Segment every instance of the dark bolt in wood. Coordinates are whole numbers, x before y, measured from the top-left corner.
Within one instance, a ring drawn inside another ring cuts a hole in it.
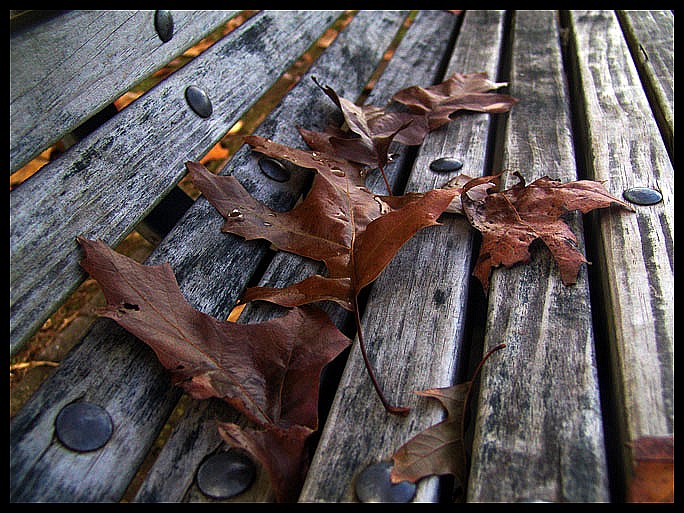
[[[82,401],[69,404],[60,411],[55,420],[55,432],[59,440],[68,448],[80,452],[89,452],[100,448],[106,444],[113,432],[113,425],[110,415],[101,407],[92,403]]]
[[[286,182],[290,177],[291,173],[281,162],[269,157],[264,157],[259,160],[259,167],[264,174],[273,180],[279,182]]]
[[[255,465],[249,457],[240,451],[230,450],[214,454],[206,459],[200,466],[197,472],[196,481],[199,488],[207,496],[218,499],[226,499],[239,494],[248,489],[254,480],[256,473]]]
[[[661,193],[654,189],[647,187],[635,187],[624,191],[623,196],[629,202],[639,205],[653,205],[659,203],[663,198]]]
[[[189,105],[196,114],[203,118],[207,118],[213,113],[213,108],[210,99],[204,91],[198,87],[193,85],[188,87],[185,91],[185,96]]]
[[[154,24],[155,22],[155,29],[162,42],[167,42],[173,38],[174,24],[171,12],[167,10],[157,10],[155,13]]]
[[[446,172],[457,171],[463,167],[463,163],[455,158],[449,157],[443,157],[432,161],[430,165],[430,169],[435,172],[440,172],[444,173]]]

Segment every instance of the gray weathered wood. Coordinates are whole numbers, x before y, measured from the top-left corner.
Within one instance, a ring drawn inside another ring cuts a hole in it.
[[[593,179],[605,181],[609,191],[619,198],[625,190],[635,186],[651,186],[663,193],[663,201],[653,206],[635,206],[636,213],[621,211],[602,211],[597,214],[597,257],[594,264],[600,277],[605,304],[605,319],[612,359],[615,388],[611,394],[615,399],[626,475],[630,475],[631,457],[627,443],[640,437],[672,434],[674,429],[674,282],[673,271],[674,249],[674,172],[614,12],[601,11],[573,12],[569,16],[572,42],[576,50],[575,67],[581,81],[582,118],[587,140],[587,170]]]
[[[532,252],[531,263],[493,272],[490,286],[484,347],[486,351],[502,342],[508,346],[487,362],[482,373],[473,444],[471,472],[468,487],[468,500],[475,502],[511,502],[539,500],[553,502],[605,501],[609,499],[606,463],[587,273],[586,268],[582,269],[576,285],[563,286],[557,267],[546,247]],[[522,100],[511,111],[505,136],[502,168],[520,172],[528,183],[544,175],[565,182],[577,180],[567,88],[562,62],[557,17],[554,11],[517,11],[514,16],[511,81],[511,94]],[[571,226],[583,248],[581,217],[574,215]],[[509,187],[518,181],[511,175],[502,186]]]
[[[442,420],[445,413],[436,402],[416,397],[415,392],[422,389],[449,386],[456,382],[463,334],[472,250],[472,232],[462,216],[443,216],[443,226],[422,230],[406,243],[372,286],[362,322],[362,327],[369,357],[387,396],[393,404],[412,407],[408,417],[396,417],[385,412],[367,376],[357,341],[353,346],[301,496],[300,501],[343,502],[355,500],[354,484],[357,474],[370,464],[389,459],[400,446],[420,431]],[[443,185],[451,176],[438,175],[429,170],[429,163],[440,156],[455,156],[466,161],[466,168],[460,171],[479,175],[484,172],[490,116],[470,113],[429,134],[420,149],[407,185],[407,191],[423,191]],[[485,71],[495,79],[503,40],[503,12],[467,11],[446,73]],[[434,477],[420,481],[414,502],[436,502],[439,498],[439,480]]]
[[[313,83],[310,77],[314,76],[338,89],[343,88],[352,99],[359,94],[363,85],[361,77],[368,77],[383,52],[382,40],[369,47],[363,42],[362,34],[373,39],[381,36],[366,25],[380,22],[374,14],[362,12],[351,23],[307,74],[303,76],[296,87],[254,133],[297,147],[306,147],[292,126],[298,124],[310,129],[322,130],[336,109],[330,101]],[[165,446],[148,477],[136,496],[135,501],[147,502],[162,499],[166,500],[203,501],[211,500],[204,496],[194,483],[189,487],[171,487],[163,484],[169,471],[169,466],[180,460],[187,462],[183,483],[194,477],[197,467],[212,448],[205,455],[187,454],[188,448],[184,442],[187,428],[179,427]],[[278,253],[261,280],[261,285],[284,286],[322,270],[315,262],[285,253]],[[248,491],[233,499],[240,501],[273,501],[273,493],[267,481],[259,480]],[[277,309],[261,304],[247,306],[240,319],[240,323],[256,323],[273,316]],[[367,54],[365,65],[362,60],[356,65],[362,67],[353,72],[339,65],[340,59],[349,51],[361,53],[373,48],[373,55]],[[197,409],[188,412],[180,422],[178,426],[207,426],[209,411]],[[405,82],[406,76],[395,71],[396,65],[393,59],[375,90],[385,90],[385,100],[391,96],[391,88],[383,85],[386,75]],[[249,162],[254,157],[247,148],[242,148],[227,166],[234,169]],[[421,56],[437,58],[440,53],[423,45],[414,59],[419,62]],[[217,417],[222,420],[245,421],[235,417],[234,413],[226,404]],[[339,326],[343,326],[347,314],[331,306],[330,311]],[[398,25],[384,27],[380,25],[389,37]],[[421,64],[422,68],[434,68],[438,64],[428,61]],[[445,15],[437,16],[445,26]],[[398,24],[400,18],[391,17]],[[421,22],[420,27],[425,30],[425,24]],[[383,44],[390,44],[388,38]],[[433,20],[434,14],[427,19]]]
[[[198,159],[217,142],[247,109],[314,40],[335,18],[334,12],[266,12],[254,17],[154,88],[55,161],[12,191],[10,197],[10,353],[15,352],[85,277],[78,264],[80,253],[75,237],[101,238],[113,246],[117,245],[155,205],[185,174],[184,161]],[[187,106],[184,90],[192,84],[202,87],[212,100],[214,112],[210,118],[202,119]]]
[[[635,62],[642,77],[647,94],[652,96],[652,107],[665,138],[666,146],[673,160],[674,147],[674,15],[671,11],[662,10],[658,11],[619,11],[618,14]]]
[[[12,500],[97,500],[121,495],[179,395],[179,390],[170,390],[167,376],[146,347],[106,319],[97,321],[91,333],[39,390],[11,424],[12,452]],[[147,264],[170,261],[183,293],[193,306],[218,318],[225,318],[267,251],[268,245],[258,241],[249,242],[220,232],[221,217],[204,198],[200,198],[176,227],[153,252]],[[341,89],[359,94],[407,13],[383,12],[379,17],[377,13],[362,13],[346,28],[354,34],[347,39],[348,45],[332,45],[317,62],[318,76],[324,79],[329,73],[341,77]],[[61,466],[43,459],[41,455],[67,452],[56,442],[51,440],[53,421],[61,407],[81,395],[93,395],[107,410],[121,429],[122,436],[93,454],[83,457],[65,454]],[[303,173],[295,173],[288,182],[281,184],[269,180],[258,170],[257,159],[247,148],[243,148],[224,171],[233,173],[255,197],[284,209],[290,208],[301,194],[306,181]],[[274,129],[285,138],[300,139],[293,126],[310,118],[310,111],[333,113],[335,107],[311,80],[296,85],[298,100],[288,109],[284,100],[274,112],[278,113],[262,125],[265,134]],[[342,70],[339,64],[348,52],[365,55],[365,59],[354,59]],[[72,396],[68,385],[72,380],[79,383]],[[62,488],[63,482],[74,482],[73,487]],[[42,431],[39,435],[31,432],[34,426]],[[323,116],[319,121],[321,130],[325,124]]]
[[[174,30],[172,39],[165,43],[157,35],[154,22],[155,11],[71,11],[10,34],[10,171],[14,172],[35,156],[127,91],[141,80],[184,51],[235,15],[239,11],[172,11]]]

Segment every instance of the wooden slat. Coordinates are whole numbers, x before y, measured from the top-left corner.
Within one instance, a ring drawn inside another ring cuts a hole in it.
[[[184,161],[198,159],[221,138],[245,111],[309,46],[335,18],[336,13],[323,11],[289,12],[261,12],[135,102],[78,144],[10,193],[10,354],[14,353],[83,279],[84,275],[78,264],[80,253],[75,237],[101,238],[115,247],[185,174]],[[185,89],[191,85],[201,86],[214,104],[211,118],[201,118],[190,109],[184,98]]]
[[[366,103],[385,104],[396,90],[413,84],[412,79],[429,83],[434,80],[440,64],[440,59],[447,47],[456,18],[446,13],[432,12],[419,14],[402,41]],[[209,436],[199,430],[212,429],[207,424],[217,415],[216,410],[202,409],[198,407],[188,412],[173,433],[136,497],[136,501],[153,501],[163,497],[180,497],[185,487],[159,492],[164,486],[169,472],[180,472],[176,469],[178,461],[183,461],[183,476],[179,478],[183,484],[192,480],[199,465],[206,455],[216,450],[218,443],[210,447],[203,453],[193,449],[189,451],[184,441],[189,429],[195,428],[192,437],[202,438]],[[318,263],[281,251],[274,258],[259,284],[263,286],[283,287],[310,275],[324,271]],[[241,502],[273,501],[272,492],[267,479],[261,478],[248,491],[232,499]],[[274,311],[282,312],[264,303],[253,303],[248,305],[240,318],[240,323],[254,323],[274,316]],[[339,327],[344,327],[349,320],[349,313],[334,305],[326,304],[327,309]],[[208,501],[194,483],[183,500]],[[217,417],[245,423],[230,412],[227,405]],[[342,78],[325,74],[330,77],[326,82],[336,87]],[[392,172],[401,166],[401,156],[387,171]],[[369,177],[369,187],[373,187],[372,182],[383,182],[379,176]],[[298,99],[294,96],[286,98],[287,108]],[[339,37],[345,40],[356,36],[352,32]],[[277,141],[284,137],[290,139],[292,134],[278,134]],[[309,128],[314,115],[305,121],[305,127]],[[318,76],[320,69],[316,68],[309,73]],[[326,116],[315,114],[323,122]],[[305,83],[310,79],[308,75],[301,80]],[[293,141],[294,145],[301,146],[301,141]],[[398,174],[394,172],[390,176],[395,180]],[[337,48],[331,48],[327,51],[335,52]]]
[[[179,391],[171,388],[167,376],[148,348],[106,319],[99,319],[89,334],[16,416],[11,425],[11,454],[12,500],[118,500],[179,396]],[[146,263],[170,262],[183,293],[193,306],[218,318],[225,318],[267,251],[269,245],[259,241],[246,242],[238,237],[220,233],[222,218],[204,198],[200,198],[152,254]],[[404,18],[406,12],[360,13],[345,30],[350,30],[346,46],[333,44],[316,63],[319,77],[339,76],[342,91],[359,94]],[[63,406],[80,397],[94,401],[107,409],[115,423],[114,435],[107,445],[94,453],[75,455],[52,440],[54,418]],[[307,176],[296,172],[287,183],[276,183],[266,178],[259,170],[256,156],[243,146],[224,171],[233,173],[255,197],[279,208],[290,209],[303,191]],[[263,133],[301,141],[294,128],[297,123],[320,123],[319,130],[325,126],[326,116],[311,120],[310,112],[333,113],[336,108],[311,80],[301,81],[287,98],[295,94],[298,99],[289,109],[285,100],[262,126]],[[341,69],[340,64],[348,53],[365,57],[354,59]]]
[[[642,77],[647,94],[652,96],[651,102],[658,122],[664,135],[667,149],[674,161],[674,14],[670,11],[643,11],[620,11],[619,15],[633,58]]]
[[[612,359],[615,388],[610,396],[615,397],[626,475],[630,476],[631,456],[627,443],[640,437],[672,434],[674,429],[674,279],[673,272],[674,250],[674,170],[667,153],[615,14],[609,11],[571,11],[569,15],[570,36],[574,47],[574,69],[581,84],[581,121],[585,130],[587,171],[593,179],[605,181],[609,191],[619,198],[626,189],[637,186],[651,186],[663,194],[663,202],[650,206],[635,206],[636,213],[611,211],[597,213],[597,256],[594,262],[605,301],[605,320]]]
[[[393,404],[412,407],[408,417],[395,417],[385,412],[368,378],[357,342],[353,346],[301,496],[299,501],[342,502],[355,500],[354,484],[357,475],[370,464],[389,459],[396,450],[418,432],[442,420],[445,412],[436,403],[414,395],[417,390],[451,385],[456,382],[462,343],[472,250],[472,232],[463,217],[443,216],[444,225],[423,230],[407,242],[372,286],[362,323],[368,353],[385,393]],[[426,190],[443,185],[450,177],[436,174],[429,170],[429,162],[443,156],[454,156],[465,160],[464,172],[479,175],[484,172],[490,115],[469,114],[431,133],[421,147],[407,186],[407,191]],[[446,73],[486,71],[492,79],[496,76],[503,35],[503,12],[467,11]],[[438,478],[428,478],[420,481],[414,502],[436,502],[439,498]]]
[[[557,265],[545,247],[533,252],[531,263],[493,272],[490,286],[484,347],[486,351],[502,342],[508,346],[483,367],[474,436],[471,472],[468,488],[468,500],[475,502],[516,502],[521,501],[576,502],[609,500],[608,483],[587,274],[586,267],[582,269],[577,284],[568,287],[562,284]],[[550,11],[517,11],[514,16],[510,93],[521,100],[510,113],[504,141],[503,169],[520,172],[528,183],[545,175],[566,182],[577,179],[568,96],[560,49],[557,13]],[[573,215],[571,225],[583,248],[581,216]],[[518,181],[512,174],[502,186],[509,187]]]
[[[155,11],[145,11],[70,11],[23,29],[12,31],[10,39],[10,164],[10,171],[14,172],[35,156],[127,91],[138,82],[187,49],[235,15],[239,11],[171,11],[174,24],[173,38],[164,44],[155,31]]]

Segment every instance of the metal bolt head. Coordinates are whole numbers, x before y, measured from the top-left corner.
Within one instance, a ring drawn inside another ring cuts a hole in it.
[[[155,29],[162,42],[167,42],[173,38],[174,25],[173,18],[171,12],[167,10],[156,10],[154,19]]]
[[[249,457],[239,450],[230,450],[210,455],[200,466],[197,472],[196,481],[199,488],[207,496],[218,499],[226,499],[239,494],[247,490],[254,480],[256,473],[255,465]]]
[[[80,452],[88,452],[101,448],[111,437],[113,430],[112,420],[106,410],[95,404],[82,401],[72,403],[63,408],[57,416],[55,422],[55,432],[59,440],[68,448]]]
[[[662,194],[658,191],[652,188],[646,187],[636,187],[625,190],[623,193],[623,197],[630,202],[639,205],[653,205],[659,203],[663,198]]]
[[[390,481],[390,476],[392,465],[388,462],[380,462],[366,467],[357,477],[355,484],[355,490],[357,498],[362,502],[366,503],[385,502],[406,503],[412,500],[416,491],[416,485],[407,481],[403,481],[399,483],[395,484]]]
[[[261,170],[264,174],[273,180],[279,182],[286,182],[290,177],[291,173],[281,162],[269,157],[262,157],[258,162]]]
[[[186,88],[185,95],[186,100],[194,112],[203,118],[208,118],[213,113],[213,108],[210,100],[205,91],[196,86],[193,85]]]
[[[430,165],[430,169],[435,172],[445,173],[459,170],[463,167],[463,163],[457,159],[452,157],[443,157],[432,161]]]

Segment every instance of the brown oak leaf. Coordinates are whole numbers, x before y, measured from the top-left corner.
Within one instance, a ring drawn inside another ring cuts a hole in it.
[[[355,314],[359,343],[367,370],[380,399],[388,413],[404,415],[409,409],[390,405],[381,390],[367,357],[362,337],[357,299],[361,290],[377,278],[404,243],[420,229],[439,224],[436,219],[448,206],[457,191],[437,189],[423,193],[411,193],[400,196],[382,196],[373,194],[364,185],[365,179],[357,166],[345,159],[314,151],[309,152],[285,146],[257,136],[249,136],[244,139],[257,151],[271,157],[285,159],[299,166],[317,171],[311,189],[303,201],[289,212],[276,212],[257,201],[232,176],[215,176],[198,163],[190,162],[186,164],[194,183],[226,220],[222,230],[250,239],[262,238],[268,240],[279,249],[324,262],[328,271],[328,276],[314,275],[285,288],[251,287],[243,296],[244,301],[265,300],[285,306],[297,306],[324,300],[334,301]]]
[[[415,121],[414,116],[399,113],[387,112],[384,108],[372,105],[359,106],[349,100],[338,95],[332,87],[322,85],[313,77],[314,81],[332,100],[342,112],[347,128],[360,137],[353,138],[343,137],[333,134],[328,135],[328,142],[334,150],[336,156],[356,162],[379,167],[388,189],[391,195],[391,187],[385,174],[384,169],[388,162],[388,150],[392,141],[402,130]]]
[[[349,138],[344,131],[337,129],[328,129],[323,134],[299,129],[310,148],[324,151],[352,161],[380,169],[389,190],[389,185],[384,169],[389,159],[387,151],[392,140],[405,145],[420,145],[429,132],[451,121],[450,115],[459,110],[494,113],[507,112],[518,100],[507,94],[493,93],[489,91],[508,85],[489,81],[485,73],[460,74],[456,73],[442,83],[427,87],[415,86],[403,89],[393,96],[393,100],[408,107],[410,112],[398,111],[372,105],[359,106],[337,94],[333,88],[316,83],[333,101],[342,112],[347,126],[358,137]]]
[[[103,241],[92,241],[79,236],[78,241],[86,252],[81,265],[102,287],[107,303],[101,314],[112,319],[153,349],[162,365],[170,371],[174,383],[198,400],[214,397],[225,400],[258,425],[275,425],[286,428],[296,424],[315,430],[318,426],[318,392],[321,369],[349,346],[350,340],[339,331],[322,310],[312,307],[293,309],[282,317],[256,324],[240,324],[218,320],[193,308],[183,296],[169,264],[149,266],[141,264],[112,250]]]
[[[508,85],[504,82],[499,83],[488,80],[486,72],[461,74],[455,73],[443,82],[429,87],[414,86],[400,90],[391,98],[396,102],[406,105],[411,112],[425,116],[429,130],[433,130],[451,121],[450,115],[459,110],[493,113],[500,113],[507,112],[518,100],[510,95],[489,92]],[[400,135],[406,136],[407,130]]]
[[[461,199],[463,210],[471,225],[481,232],[483,237],[479,256],[473,272],[487,292],[491,270],[501,265],[510,267],[518,263],[528,262],[530,258],[529,247],[534,240],[541,239],[551,252],[559,267],[562,281],[566,285],[575,284],[581,264],[588,263],[577,247],[577,238],[562,217],[567,212],[578,210],[583,213],[599,208],[606,208],[612,205],[618,205],[630,211],[634,211],[630,205],[610,195],[601,182],[583,180],[564,183],[543,177],[527,185],[521,175],[516,172],[519,182],[509,189],[499,192],[492,192],[498,185],[501,175],[474,179],[463,186],[461,190]]]
[[[414,483],[427,476],[451,474],[456,478],[458,486],[463,487],[466,481],[467,463],[464,441],[466,426],[466,413],[472,386],[483,365],[494,352],[504,348],[506,344],[500,344],[487,352],[478,365],[471,380],[450,387],[431,389],[417,392],[418,395],[437,399],[447,412],[447,416],[443,421],[420,432],[397,450],[392,457],[393,465],[390,476],[392,482],[410,481]]]
[[[286,306],[296,306],[323,300],[333,300],[352,312],[357,294],[380,274],[403,244],[422,228],[438,224],[437,219],[451,201],[456,191],[437,189],[423,193],[411,193],[401,196],[382,196],[373,194],[367,189],[357,167],[348,161],[320,153],[290,148],[260,137],[250,136],[245,139],[255,150],[275,158],[285,159],[299,166],[315,170],[316,174],[311,190],[304,200],[289,212],[275,212],[251,197],[235,178],[228,176],[215,176],[198,163],[186,163],[194,183],[226,219],[222,231],[234,233],[247,239],[264,238],[280,249],[324,262],[328,270],[328,276],[315,275],[286,288],[255,287],[248,290],[243,299],[249,301],[260,299]]]

